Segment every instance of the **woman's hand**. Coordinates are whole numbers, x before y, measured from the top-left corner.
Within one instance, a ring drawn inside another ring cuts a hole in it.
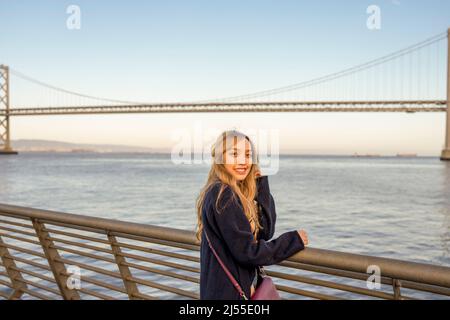
[[[308,239],[308,235],[307,235],[306,231],[302,230],[297,230],[297,231],[299,234],[305,246],[307,246],[309,243]]]

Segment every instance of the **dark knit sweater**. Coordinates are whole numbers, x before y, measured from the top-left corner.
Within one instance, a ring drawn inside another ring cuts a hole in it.
[[[255,267],[272,265],[283,261],[304,248],[301,238],[296,230],[287,232],[272,240],[275,229],[276,215],[274,199],[270,193],[267,175],[257,178],[257,195],[255,199],[262,207],[259,217],[263,229],[259,230],[257,243],[255,243],[250,224],[244,212],[239,199],[227,184],[221,195],[217,208],[215,204],[222,183],[216,183],[207,191],[203,206],[202,217],[203,225],[215,250],[225,265],[238,282],[248,298],[250,297],[250,287],[255,274]],[[200,259],[201,264],[200,283],[200,299],[215,299],[240,300],[242,298],[227,276],[209,247],[203,231],[201,240]]]

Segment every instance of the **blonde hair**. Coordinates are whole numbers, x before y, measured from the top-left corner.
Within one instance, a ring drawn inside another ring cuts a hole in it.
[[[196,238],[200,241],[203,228],[202,217],[203,206],[206,194],[211,187],[220,181],[222,184],[216,200],[215,205],[219,212],[218,204],[225,187],[229,186],[233,192],[233,200],[235,202],[234,196],[237,195],[243,208],[245,215],[249,221],[253,220],[255,223],[255,242],[256,236],[262,227],[259,221],[257,208],[254,203],[254,199],[257,193],[256,180],[255,174],[258,168],[258,159],[254,145],[248,136],[236,130],[228,130],[220,134],[211,150],[212,162],[211,168],[208,175],[206,184],[201,190],[196,202],[197,216]],[[237,181],[225,168],[223,159],[226,152],[233,147],[235,141],[245,139],[250,143],[252,155],[252,164],[249,172],[245,179],[241,181]]]

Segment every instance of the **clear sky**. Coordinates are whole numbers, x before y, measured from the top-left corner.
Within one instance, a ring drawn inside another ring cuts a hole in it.
[[[42,81],[71,90],[93,95],[131,101],[163,101],[196,100],[237,95],[296,83],[344,69],[403,48],[447,30],[450,26],[450,1],[428,0],[367,1],[363,0],[277,1],[256,0],[234,1],[171,1],[14,1],[0,0],[0,62]],[[278,129],[282,152],[332,154],[413,152],[422,155],[439,155],[444,142],[445,113],[413,114],[391,113],[317,113],[260,113],[213,114],[164,114],[64,116],[12,118],[12,139],[45,139],[85,143],[108,143],[170,148],[174,143],[171,136],[178,127],[192,130],[197,122],[207,129],[245,128]],[[377,5],[381,10],[381,30],[369,30],[366,25],[368,15],[366,10],[369,5]],[[80,30],[68,30],[66,8],[76,4],[81,10]],[[32,94],[19,92],[32,100]]]

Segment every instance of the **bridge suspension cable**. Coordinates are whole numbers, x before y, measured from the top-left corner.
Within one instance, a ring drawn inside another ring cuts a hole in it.
[[[447,38],[448,33],[444,32],[402,49],[373,60],[320,77],[286,86],[251,93],[220,98],[192,100],[185,102],[169,102],[165,104],[179,104],[242,102],[319,101],[357,101],[428,100],[445,100],[445,56],[442,44],[443,40]],[[146,105],[158,103],[109,98],[77,92],[46,83],[10,67],[11,75],[17,79],[40,88],[27,91],[26,95],[20,90],[13,90],[11,106],[18,107],[42,107],[122,105]],[[25,99],[30,99],[28,92],[32,93],[33,97],[32,102]]]
[[[447,31],[439,34],[420,42],[403,49],[397,51],[376,59],[333,73],[320,77],[306,81],[290,85],[267,90],[260,91],[248,94],[240,95],[214,100],[208,100],[211,101],[227,101],[257,98],[269,95],[273,95],[296,90],[304,88],[323,83],[328,81],[333,80],[358,72],[371,68],[411,53],[441,41],[447,38]]]
[[[28,76],[13,68],[10,68],[10,74],[17,77],[35,84],[43,87],[63,93],[68,94],[79,97],[84,98],[96,100],[103,102],[108,102],[120,104],[139,104],[139,102],[113,99],[95,96],[77,92],[69,90],[49,84]]]

